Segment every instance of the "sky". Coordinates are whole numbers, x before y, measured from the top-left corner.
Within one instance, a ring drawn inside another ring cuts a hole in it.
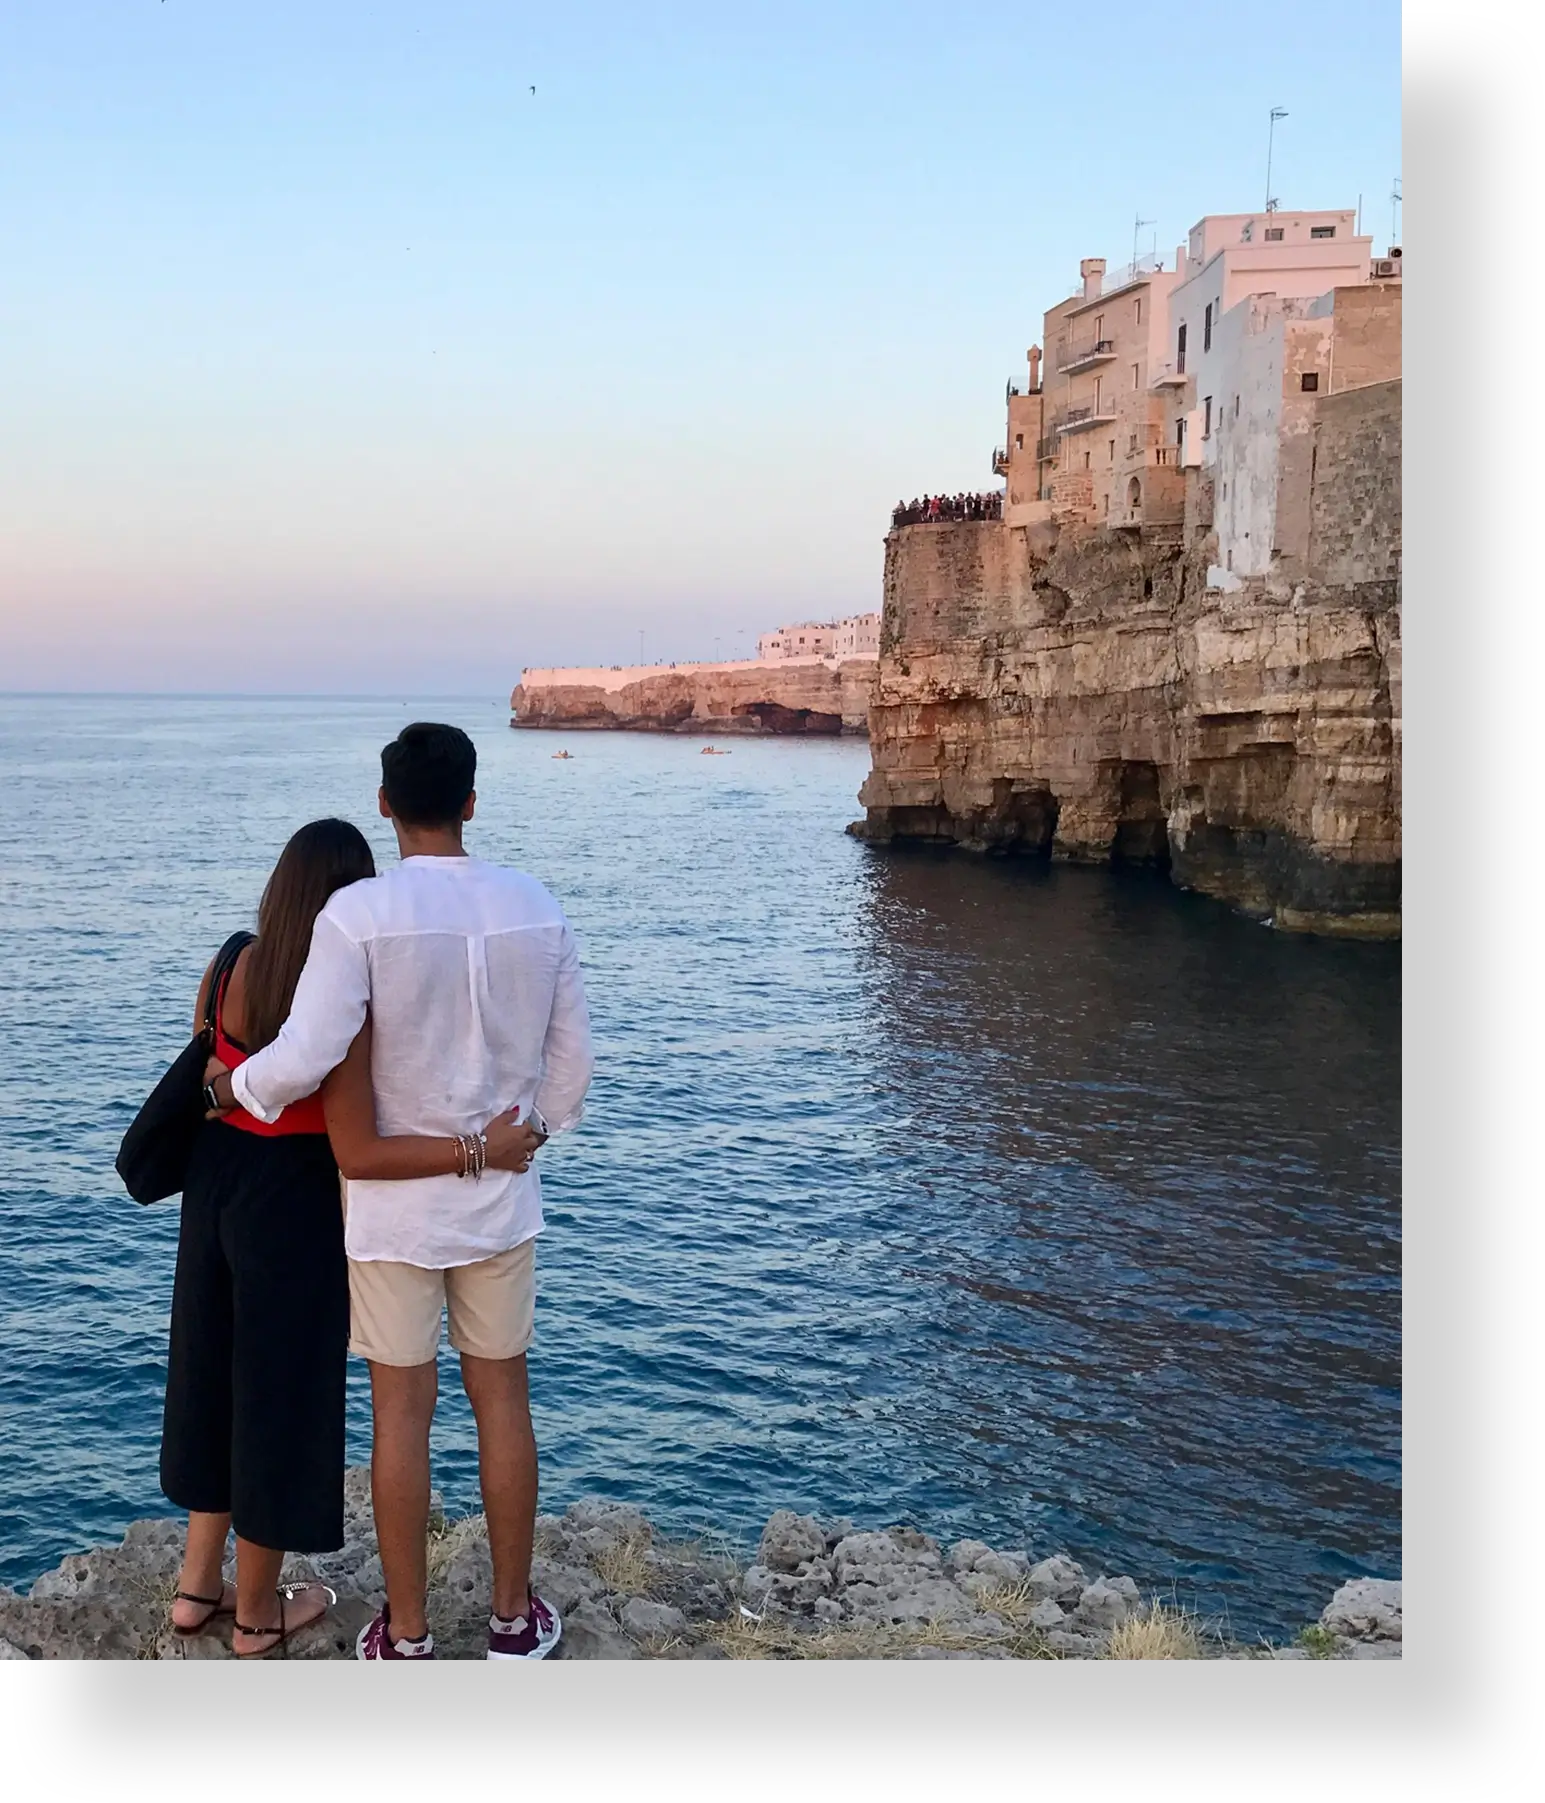
[[[624,5],[254,0],[0,0],[0,691],[503,694],[529,665],[744,655],[776,623],[877,609],[889,507],[919,492],[991,488],[990,457],[1044,309],[1073,289],[1082,255],[1118,263],[1156,247],[1167,264],[1197,217],[1262,205],[1268,109],[1280,105],[1271,185],[1284,208],[1356,206],[1383,251],[1400,154],[1400,8],[1391,2],[980,7],[845,4]]]

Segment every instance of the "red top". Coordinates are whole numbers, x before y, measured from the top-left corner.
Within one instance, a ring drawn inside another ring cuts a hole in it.
[[[223,1118],[225,1124],[261,1136],[275,1136],[305,1134],[325,1134],[326,1126],[321,1096],[318,1092],[286,1106],[274,1123],[263,1123],[238,1104]],[[244,1062],[250,1054],[224,1033],[223,1008],[229,981],[228,974],[219,992],[215,1014],[215,1055],[232,1070]]]

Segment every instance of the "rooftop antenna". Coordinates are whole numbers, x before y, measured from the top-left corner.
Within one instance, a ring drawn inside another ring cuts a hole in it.
[[[1393,180],[1390,198],[1392,209],[1391,247],[1399,243],[1399,222],[1398,217],[1403,198],[1401,191],[1402,184],[1401,177],[1395,176]]]
[[[1268,151],[1267,167],[1265,212],[1270,213],[1277,211],[1278,204],[1272,193],[1271,175],[1275,125],[1278,120],[1288,116],[1287,109],[1280,107],[1271,107],[1269,115]]]
[[[1143,226],[1156,224],[1154,220],[1137,217],[1134,222],[1134,229],[1131,271],[1134,278],[1138,272],[1138,245],[1139,233]]]

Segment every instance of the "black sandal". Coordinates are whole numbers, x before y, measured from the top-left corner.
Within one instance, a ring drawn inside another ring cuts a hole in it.
[[[234,1605],[226,1606],[224,1599],[224,1585],[218,1598],[209,1598],[179,1590],[175,1592],[174,1600],[184,1600],[206,1606],[210,1611],[197,1625],[185,1627],[173,1622],[172,1627],[174,1636],[181,1639],[189,1639],[201,1636],[222,1615],[235,1615]]]
[[[295,1591],[311,1588],[313,1584],[325,1593],[328,1599],[327,1607],[336,1606],[337,1594],[327,1585],[311,1579],[295,1583],[283,1584],[275,1588],[279,1600],[280,1620],[278,1627],[251,1627],[234,1620],[233,1625],[236,1632],[254,1636],[275,1636],[272,1644],[258,1651],[245,1653],[232,1652],[238,1660],[269,1657],[276,1649],[282,1649],[282,1657],[288,1658],[288,1641],[291,1637],[320,1622],[327,1610],[290,1629],[285,1622],[285,1601],[293,1599]]]

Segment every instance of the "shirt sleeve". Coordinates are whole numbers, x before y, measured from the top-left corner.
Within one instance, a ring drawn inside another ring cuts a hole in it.
[[[369,971],[365,947],[353,940],[324,910],[315,923],[307,960],[299,977],[289,1015],[275,1039],[231,1072],[232,1089],[238,1103],[259,1120],[272,1124],[288,1104],[314,1093],[331,1070],[342,1061],[364,1021],[369,998]]]
[[[550,1020],[544,1041],[542,1074],[535,1101],[536,1108],[554,1134],[577,1125],[583,1114],[582,1104],[593,1074],[594,1062],[590,1028],[576,941],[566,921],[563,928],[558,976]]]

